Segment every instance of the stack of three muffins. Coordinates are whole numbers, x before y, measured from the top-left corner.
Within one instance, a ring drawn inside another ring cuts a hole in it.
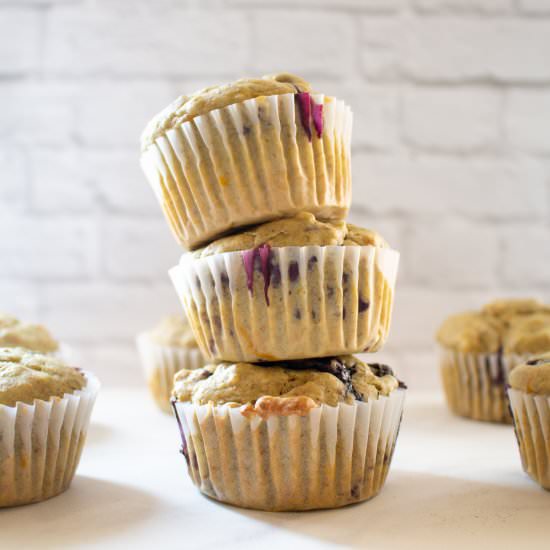
[[[334,507],[364,500],[376,495],[386,479],[402,414],[404,390],[388,367],[376,364],[366,365],[350,353],[379,350],[388,335],[398,258],[378,234],[344,222],[351,199],[350,155],[351,111],[342,101],[311,92],[308,83],[289,74],[256,79],[246,79],[179,98],[150,122],[143,136],[142,166],[155,190],[171,227],[181,244],[190,249],[170,274],[201,350],[211,364],[195,370],[181,370],[175,377],[174,404],[190,474],[200,491],[216,499],[245,507],[269,510],[297,510]]]

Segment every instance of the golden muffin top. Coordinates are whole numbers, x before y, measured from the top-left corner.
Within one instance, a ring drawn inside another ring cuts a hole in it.
[[[56,352],[59,348],[59,344],[52,336],[46,327],[42,325],[26,323],[19,320],[12,315],[0,313],[0,347],[21,347],[29,349],[36,352],[47,353]]]
[[[334,406],[343,403],[376,399],[381,395],[386,396],[399,387],[399,383],[388,366],[376,364],[367,365],[354,356],[341,356],[337,357],[256,364],[246,363],[222,363],[195,370],[182,370],[175,375],[173,397],[179,401],[188,401],[198,405],[212,404],[216,405],[229,404],[233,406],[246,406],[247,410],[263,414],[298,414],[323,404]]]
[[[512,388],[529,393],[544,395],[550,395],[550,352],[543,354],[534,356],[525,363],[514,368],[510,374],[509,379],[509,383]]]
[[[52,397],[63,397],[64,394],[69,393],[82,389],[86,384],[86,378],[79,369],[67,366],[64,362],[58,359],[21,348],[0,348],[0,405],[14,407],[18,401],[32,405],[35,399],[48,401]]]
[[[166,317],[149,333],[152,341],[159,345],[164,346],[178,347],[190,349],[199,347],[197,343],[187,319],[181,315],[171,315]]]
[[[530,354],[550,351],[550,307],[532,299],[512,299],[508,300],[499,300],[489,303],[480,310],[455,314],[444,321],[437,333],[437,339],[440,344],[447,348],[464,353],[495,353],[500,350],[512,354]]]
[[[311,91],[309,83],[297,76],[286,73],[273,75],[267,75],[260,78],[245,78],[230,83],[208,87],[188,95],[181,95],[174,101],[159,113],[148,123],[141,136],[142,151],[148,148],[157,138],[168,130],[196,117],[221,108],[250,99],[259,97]]]
[[[266,244],[274,248],[289,246],[327,246],[331,245],[360,246],[372,245],[378,247],[388,247],[386,241],[376,232],[340,221],[324,222],[316,219],[313,214],[302,212],[293,217],[280,219],[255,226],[234,234],[215,240],[207,246],[191,253],[196,257],[204,257],[226,252],[232,252],[253,249]]]

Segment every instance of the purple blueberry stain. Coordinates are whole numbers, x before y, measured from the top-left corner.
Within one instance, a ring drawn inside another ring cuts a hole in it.
[[[300,121],[310,143],[312,139],[311,122],[313,124],[317,138],[321,139],[323,132],[323,104],[316,104],[309,92],[300,92],[295,94],[300,116]]]
[[[252,293],[253,289],[253,281],[254,261],[256,253],[256,249],[251,249],[242,252],[241,254],[247,279],[247,286],[248,290]]]
[[[310,123],[311,113],[311,100],[309,92],[301,92],[294,95],[297,100],[302,126],[308,138],[308,142],[312,140],[312,135]]]
[[[220,280],[221,282],[222,288],[229,288],[229,278],[226,272],[222,272],[220,276]]]
[[[362,313],[368,310],[370,303],[368,300],[364,301],[361,297],[359,297],[358,302],[358,309],[359,313]]]
[[[187,444],[186,439],[181,421],[178,412],[175,399],[171,399],[171,403],[177,422],[182,442],[181,449],[180,447],[180,452],[185,458],[189,467],[189,456]]]
[[[270,284],[272,267],[271,266],[271,248],[269,244],[263,244],[258,247],[241,252],[244,267],[247,279],[247,287],[251,294],[253,293],[254,273],[254,267],[256,258],[259,258],[260,268],[264,281],[264,295],[267,305],[269,306],[268,290]]]
[[[258,250],[260,259],[261,269],[264,281],[264,293],[265,301],[269,307],[269,302],[268,291],[270,282],[271,274],[271,264],[270,260],[271,254],[271,248],[269,244],[262,244]]]
[[[288,276],[291,282],[296,282],[298,279],[300,274],[299,271],[299,266],[297,262],[292,260],[289,264],[288,271]]]
[[[280,269],[278,264],[276,264],[271,266],[271,284],[273,288],[277,288],[280,286],[281,282],[281,274]]]
[[[313,122],[316,132],[317,136],[319,139],[322,137],[323,129],[323,104],[316,104],[311,97],[311,105]]]
[[[317,256],[313,255],[308,260],[307,266],[309,271],[311,272],[314,268],[315,266],[318,262]]]

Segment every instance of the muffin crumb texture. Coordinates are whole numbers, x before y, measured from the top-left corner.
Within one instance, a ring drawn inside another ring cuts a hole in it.
[[[12,315],[0,313],[0,347],[19,347],[26,348],[33,351],[43,353],[51,353],[59,350],[59,344],[52,336],[48,330],[43,325],[26,323],[19,320]]]
[[[479,311],[466,312],[453,315],[444,321],[437,334],[437,338],[440,344],[447,348],[464,353],[495,353],[524,354],[541,353],[550,350],[550,307],[535,300],[529,299],[499,300],[489,303]]]
[[[513,389],[522,391],[527,393],[548,396],[550,396],[550,352],[535,356],[524,363],[514,368],[510,375],[509,380],[510,385]]]
[[[222,363],[191,371],[183,370],[176,374],[174,388],[174,398],[179,401],[189,401],[196,405],[214,404],[219,405],[244,406],[243,412],[248,414],[255,412],[262,416],[299,414],[304,415],[312,408],[322,405],[336,406],[341,403],[351,404],[356,401],[366,401],[377,398],[381,395],[388,395],[400,385],[394,375],[387,366],[380,377],[369,366],[353,356],[341,356],[332,358],[309,359],[276,363],[265,363],[259,366],[248,363]]]
[[[255,249],[267,245],[273,248],[296,246],[332,246],[336,245],[353,246],[373,246],[381,248],[387,248],[388,244],[377,232],[340,221],[334,221],[326,222],[318,219],[311,213],[303,212],[291,217],[277,220],[252,227],[238,233],[217,239],[205,247],[197,250],[192,253],[194,257],[205,257],[227,252],[231,252]]]
[[[231,83],[208,87],[188,95],[181,95],[152,119],[143,132],[141,139],[143,151],[153,143],[155,139],[170,129],[203,114],[237,103],[258,97],[294,93],[311,92],[309,83],[297,76],[286,73],[273,75],[269,75],[258,78],[248,78],[240,79]]]
[[[62,397],[66,394],[82,389],[86,383],[85,377],[78,369],[67,366],[61,361],[50,356],[31,352],[22,348],[1,348],[0,353],[0,405],[13,407],[19,402],[32,405],[35,399],[48,401],[52,397]]]

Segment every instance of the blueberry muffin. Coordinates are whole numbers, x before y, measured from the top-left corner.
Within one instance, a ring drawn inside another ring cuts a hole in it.
[[[173,386],[173,379],[176,372],[182,369],[192,369],[202,367],[205,362],[189,324],[182,315],[171,315],[163,319],[153,330],[141,333],[137,338],[137,346],[145,372],[149,390],[156,403],[164,412],[171,413],[172,409],[170,399]]]
[[[69,487],[78,465],[85,440],[92,408],[99,388],[99,382],[90,374],[66,365],[59,359],[20,348],[0,348],[0,507],[21,505],[44,500],[57,495]]]
[[[528,475],[545,489],[550,490],[550,352],[535,356],[515,368],[511,373],[509,379],[511,388],[508,390],[518,444],[523,466]]]
[[[405,391],[388,366],[376,364],[367,365],[351,355],[256,365],[226,362],[191,371],[181,371],[175,377],[173,402],[182,437],[182,448],[192,480],[203,493],[215,499],[243,507],[273,511],[333,508],[368,499],[376,495],[384,484],[390,465],[400,424]]]
[[[395,282],[399,255],[376,233],[344,222],[322,222],[309,213],[302,213],[294,217],[270,222],[215,241],[206,247],[184,255],[178,266],[171,271],[171,276],[203,354],[211,360],[242,361],[252,362],[327,356],[377,350],[383,344],[389,331]]]
[[[54,353],[59,351],[59,343],[55,340],[46,327],[38,324],[25,323],[8,314],[0,313],[0,347],[22,347],[34,351],[42,353]]]
[[[343,219],[349,210],[351,195],[350,150],[352,116],[349,107],[337,99],[312,92],[309,84],[299,77],[287,74],[280,74],[259,78],[248,78],[181,96],[152,119],[143,132],[141,165],[157,196],[173,233],[183,246],[192,249],[237,228],[293,215],[301,211],[311,212],[323,219]]]
[[[500,300],[488,304],[480,310],[456,314],[448,318],[441,326],[437,334],[437,339],[441,347],[441,371],[444,389],[450,409],[459,415],[479,420],[511,423],[511,419],[505,389],[510,370],[529,356],[550,350],[550,307],[532,299]]]

